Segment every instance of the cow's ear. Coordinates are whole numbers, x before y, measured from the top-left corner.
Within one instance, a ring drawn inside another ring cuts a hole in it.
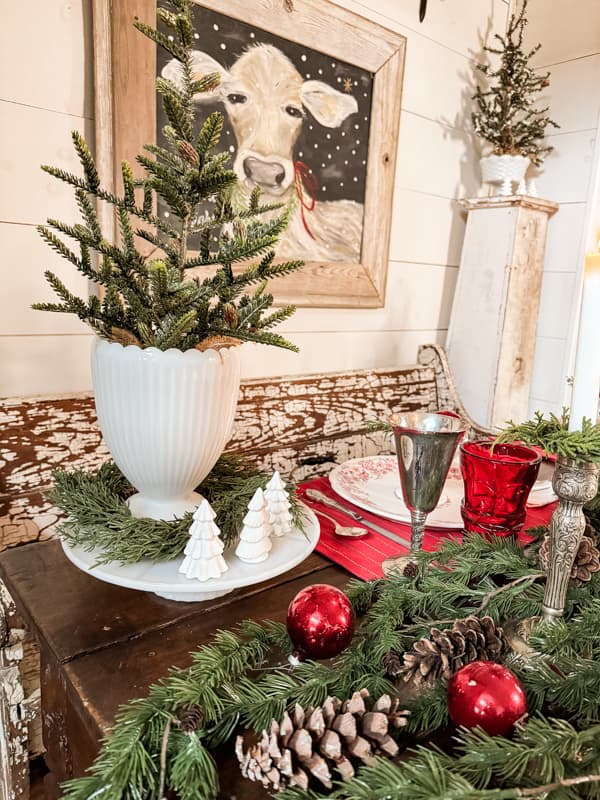
[[[214,73],[219,74],[222,83],[227,78],[228,74],[226,69],[210,55],[202,51],[192,51],[192,57],[193,77],[197,80],[206,75]],[[173,82],[177,86],[181,89],[182,83],[182,68],[180,63],[176,59],[172,59],[165,65],[161,71],[161,76]],[[213,102],[221,98],[222,85],[218,85],[214,90],[199,93],[194,96],[194,100],[198,102]]]
[[[303,103],[321,125],[331,128],[339,127],[348,116],[358,111],[358,105],[356,99],[351,95],[340,92],[324,82],[313,80],[309,80],[304,82],[301,88],[301,98]]]

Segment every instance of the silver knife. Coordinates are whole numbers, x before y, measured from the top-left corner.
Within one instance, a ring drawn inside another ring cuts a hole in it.
[[[305,492],[306,496],[310,499],[336,509],[342,512],[356,521],[359,522],[367,528],[376,531],[390,540],[402,545],[410,550],[410,539],[406,539],[389,531],[385,528],[365,518],[360,514],[346,507],[341,503],[334,500],[319,490],[308,488]]]

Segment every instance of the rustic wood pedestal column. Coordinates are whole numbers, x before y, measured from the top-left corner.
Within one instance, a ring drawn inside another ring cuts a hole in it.
[[[466,199],[461,203],[468,211],[468,219],[446,348],[458,392],[470,416],[483,427],[500,427],[508,420],[523,421],[527,416],[548,219],[558,210],[557,203],[527,196]]]

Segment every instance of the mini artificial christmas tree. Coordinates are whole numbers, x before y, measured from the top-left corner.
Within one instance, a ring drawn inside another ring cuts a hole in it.
[[[137,180],[128,162],[122,162],[122,195],[104,186],[89,148],[78,131],[73,133],[73,142],[82,166],[83,176],[71,174],[58,167],[44,166],[43,170],[73,187],[83,221],[73,226],[52,218],[38,228],[43,239],[86,277],[103,288],[103,297],[93,293],[87,300],[74,296],[54,273],[47,271],[45,275],[61,302],[34,304],[35,309],[74,313],[104,339],[163,350],[228,346],[247,340],[298,350],[294,345],[269,330],[294,312],[294,306],[285,306],[265,316],[274,299],[266,290],[268,280],[290,273],[303,265],[299,260],[274,263],[273,247],[287,223],[287,213],[271,214],[281,206],[260,204],[260,190],[254,190],[246,206],[233,208],[230,196],[237,177],[227,165],[231,154],[217,152],[224,117],[215,111],[203,121],[198,118],[196,97],[218,85],[218,74],[197,75],[193,61],[194,32],[191,0],[164,0],[156,15],[169,34],[136,21],[134,26],[168,52],[180,67],[181,80],[177,83],[160,76],[156,82],[168,123],[163,129],[165,145],[149,144],[136,160],[146,174]],[[95,207],[101,202],[113,207],[119,232],[114,242],[106,239]],[[188,279],[189,269],[205,266],[208,276]],[[170,209],[168,218],[155,212],[158,197]],[[80,252],[73,250],[61,237],[73,240]],[[234,265],[245,265],[234,273]]]
[[[272,547],[270,536],[270,525],[266,499],[263,491],[259,486],[248,505],[248,511],[243,521],[243,525],[240,535],[240,541],[236,549],[235,554],[239,559],[247,563],[254,564],[266,560]]]
[[[495,69],[485,64],[478,64],[477,69],[486,77],[488,85],[485,89],[479,85],[473,98],[477,110],[471,115],[475,133],[492,146],[494,155],[510,154],[529,157],[535,165],[540,165],[545,157],[553,148],[542,143],[548,126],[559,127],[547,114],[549,107],[535,108],[535,96],[549,85],[549,73],[539,73],[528,64],[540,48],[540,43],[528,51],[523,48],[524,31],[527,24],[526,13],[528,0],[524,0],[518,14],[512,14],[505,36],[496,33],[495,37],[502,47],[484,47],[484,51],[500,58],[500,65]]]
[[[228,567],[222,555],[224,549],[224,545],[220,538],[220,531],[214,520],[216,516],[208,501],[204,499],[193,515],[193,521],[189,531],[190,538],[185,548],[183,561],[179,569],[187,578],[205,581],[211,578],[217,578],[227,571]]]
[[[266,485],[265,498],[267,502],[267,506],[271,528],[271,534],[279,537],[288,533],[293,529],[292,518],[290,511],[291,506],[288,494],[285,489],[285,486],[278,471],[275,471],[272,477]]]

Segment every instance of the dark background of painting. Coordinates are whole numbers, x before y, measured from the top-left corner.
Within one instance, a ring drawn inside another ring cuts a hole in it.
[[[197,49],[205,51],[226,68],[230,67],[248,46],[258,43],[272,44],[288,56],[305,79],[322,80],[343,93],[346,86],[358,102],[358,112],[349,116],[339,128],[327,128],[319,124],[307,109],[301,132],[294,149],[293,159],[305,162],[318,179],[317,200],[330,200],[347,199],[364,202],[373,75],[367,71],[306,47],[301,46],[261,29],[212,11],[196,4],[194,10],[197,35]],[[225,114],[225,125],[218,151],[230,150],[234,159],[236,141]],[[163,142],[162,129],[166,122],[159,99],[157,106],[157,142]],[[199,117],[201,121],[214,110],[225,111],[221,102],[213,105],[203,104]],[[171,56],[158,47],[157,66],[158,75]],[[294,14],[290,12],[290,31],[294,24]]]

